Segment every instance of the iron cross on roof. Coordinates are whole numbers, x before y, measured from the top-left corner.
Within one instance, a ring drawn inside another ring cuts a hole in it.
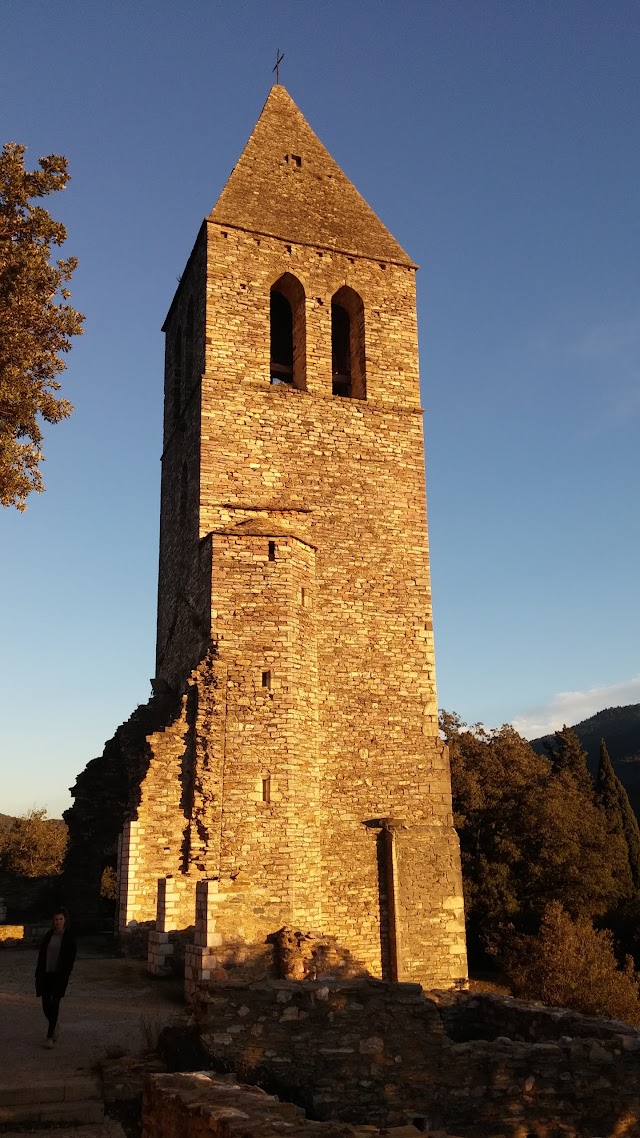
[[[281,63],[284,58],[284,53],[280,53],[279,49],[277,49],[276,58],[276,62],[274,68],[271,70],[276,73],[276,84],[280,85],[279,84],[279,68]]]

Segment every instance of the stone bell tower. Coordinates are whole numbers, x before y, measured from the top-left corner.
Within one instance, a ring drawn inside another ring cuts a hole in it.
[[[193,899],[192,884],[206,878],[217,890],[216,937],[222,960],[226,946],[257,945],[283,925],[330,934],[358,965],[375,975],[445,986],[466,975],[459,850],[453,826],[447,752],[438,735],[431,611],[415,298],[415,266],[332,159],[283,87],[274,85],[250,139],[195,243],[167,317],[157,657],[155,701],[178,699],[177,710],[145,741],[146,757],[122,841],[120,863],[120,926],[155,918],[157,878],[168,877],[174,894]]]

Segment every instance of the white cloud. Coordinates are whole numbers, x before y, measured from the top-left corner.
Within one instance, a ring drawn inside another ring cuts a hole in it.
[[[518,716],[512,722],[513,727],[523,736],[530,739],[551,733],[560,729],[565,725],[572,726],[606,708],[640,703],[640,675],[627,680],[614,684],[579,691],[559,692],[548,704]]]

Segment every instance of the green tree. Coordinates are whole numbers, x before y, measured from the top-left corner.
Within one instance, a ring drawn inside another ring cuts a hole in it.
[[[449,746],[452,777],[454,821],[460,837],[468,933],[471,953],[484,946],[500,954],[502,940],[510,926],[521,932],[536,932],[547,904],[558,900],[573,917],[601,917],[619,902],[630,882],[621,882],[618,863],[613,856],[603,814],[595,800],[593,785],[585,766],[586,779],[575,773],[571,763],[553,764],[551,758],[537,755],[528,743],[508,725],[490,733],[478,726],[469,731],[457,715],[441,714],[441,728]],[[564,734],[559,742],[565,754],[574,747]]]
[[[629,869],[634,889],[640,889],[640,830],[637,819],[631,807],[626,790],[614,771],[604,739],[600,743],[600,755],[596,786],[597,797],[607,817],[610,832],[620,835],[624,841],[629,865]]]
[[[65,227],[33,200],[63,189],[69,181],[66,158],[57,154],[39,159],[40,169],[29,173],[24,167],[25,146],[8,142],[0,155],[0,503],[23,510],[30,491],[42,492],[44,485],[39,466],[43,458],[41,420],[55,424],[70,415],[73,405],[56,394],[61,387],[56,377],[66,366],[59,354],[69,352],[71,337],[81,333],[83,316],[67,303],[70,294],[66,286],[77,264],[75,257],[51,261],[51,248],[62,245],[67,236]]]
[[[111,866],[106,866],[103,870],[101,877],[100,888],[100,895],[103,900],[108,901],[115,901],[117,896],[117,874],[115,868]]]
[[[45,809],[33,809],[21,817],[13,818],[10,827],[0,835],[0,870],[8,874],[32,877],[51,875],[60,873],[67,844],[67,827],[62,820],[47,818]]]
[[[585,794],[589,795],[593,793],[593,783],[587,765],[587,753],[582,746],[576,733],[565,725],[562,730],[555,733],[553,742],[544,744],[551,760],[554,772],[559,775],[563,773],[571,775]]]
[[[568,770],[561,770],[557,773],[553,772],[532,802],[527,824],[528,854],[520,884],[523,906],[538,917],[549,902],[558,900],[572,917],[601,917],[631,894],[631,885],[625,849],[619,841],[612,841],[607,829],[605,817],[595,800],[592,784],[581,785]]]
[[[528,999],[539,1000],[548,1005],[567,1007],[588,1015],[606,1016],[633,1024],[640,1025],[640,1005],[638,981],[631,959],[627,958],[623,969],[619,968],[614,954],[612,934],[607,930],[595,931],[590,919],[583,917],[573,921],[557,901],[547,907],[538,933],[534,936],[513,936],[504,957],[503,963],[515,995]]]

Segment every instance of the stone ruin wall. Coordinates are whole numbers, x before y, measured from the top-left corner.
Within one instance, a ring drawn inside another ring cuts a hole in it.
[[[142,1138],[184,1138],[185,1133],[192,1138],[282,1138],[283,1131],[295,1138],[377,1138],[376,1129],[367,1127],[362,1131],[345,1124],[308,1122],[302,1109],[268,1094],[259,1088],[239,1084],[234,1078],[226,1079],[203,1072],[191,1075],[175,1074],[151,1075],[145,1086],[142,1116]],[[412,1138],[411,1132],[401,1132],[388,1138]],[[415,1138],[421,1133],[415,1130]]]
[[[74,801],[73,806],[63,814],[69,831],[69,842],[63,869],[63,897],[71,912],[74,923],[95,921],[103,911],[100,902],[100,880],[105,865],[116,865],[119,842],[127,821],[136,818],[141,796],[141,790],[153,752],[159,759],[164,745],[175,753],[171,731],[177,722],[179,726],[184,710],[181,700],[174,695],[155,695],[147,704],[139,706],[106,744],[102,755],[90,761],[80,774],[71,790]],[[154,904],[157,884],[155,880],[152,887]],[[176,773],[169,763],[168,768]]]
[[[203,1062],[261,1087],[306,1110],[310,1118],[339,1126],[384,1128],[413,1125],[421,1132],[440,1131],[476,1138],[636,1138],[640,1132],[640,1031],[627,1025],[496,998],[460,998],[459,1020],[469,1016],[468,1032],[486,1031],[486,1035],[456,1043],[446,1034],[437,1003],[425,997],[418,985],[372,981],[326,981],[311,983],[285,982],[201,985],[195,1001],[195,1024]],[[171,1052],[171,1031],[161,1042],[171,1062],[180,1058],[180,1039]],[[558,1023],[576,1034],[545,1039],[544,1016],[551,1034]],[[201,1086],[184,1075],[185,1098]],[[533,1042],[516,1038],[533,1023]],[[169,1103],[175,1087],[167,1076]],[[489,1038],[499,1025],[504,1034]]]

